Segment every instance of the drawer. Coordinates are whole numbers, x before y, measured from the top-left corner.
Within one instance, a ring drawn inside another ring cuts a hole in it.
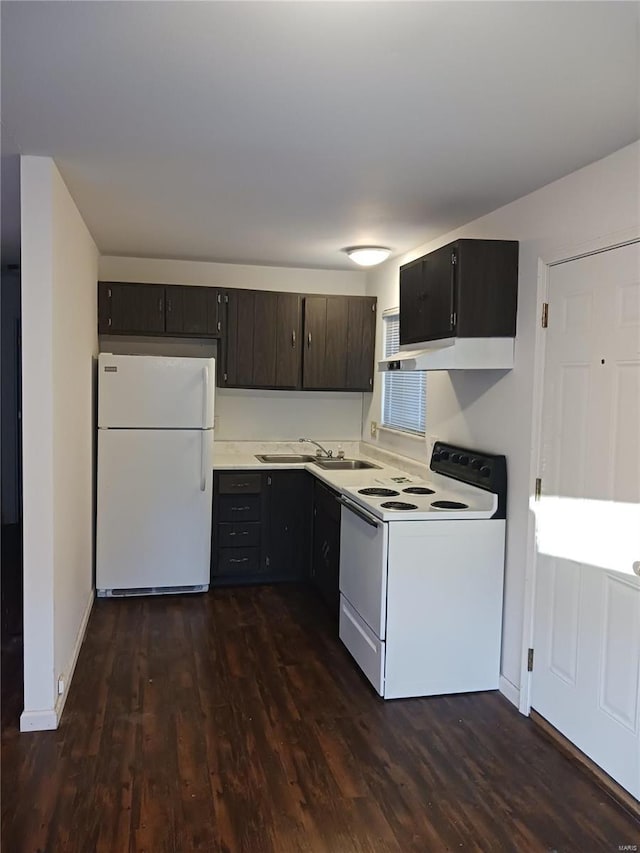
[[[384,696],[385,648],[385,643],[379,639],[354,609],[350,605],[342,594],[340,600],[339,629],[339,637],[355,660],[361,670],[377,691],[379,695]]]
[[[235,576],[256,575],[266,572],[266,567],[260,562],[260,548],[220,548],[217,553],[217,558],[213,573],[216,576]]]
[[[217,547],[241,547],[246,548],[259,546],[260,542],[260,531],[261,527],[260,523],[253,522],[245,523],[220,523],[217,528]]]
[[[218,520],[222,522],[235,522],[256,521],[260,521],[261,501],[260,495],[221,495],[219,498],[219,513]]]
[[[220,473],[218,479],[218,492],[221,494],[260,494],[262,485],[262,474],[259,472],[245,472],[240,471],[229,473]]]

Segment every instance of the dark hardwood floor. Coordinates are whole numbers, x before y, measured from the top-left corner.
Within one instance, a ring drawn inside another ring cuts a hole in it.
[[[546,851],[594,853],[640,843],[640,826],[550,744],[498,693],[384,702],[373,693],[335,636],[335,627],[305,589],[290,587],[218,589],[208,596],[96,601],[60,728],[55,732],[18,735],[15,722],[4,730],[2,741],[2,849],[8,853],[189,853],[196,850],[223,853],[437,853],[441,851]]]

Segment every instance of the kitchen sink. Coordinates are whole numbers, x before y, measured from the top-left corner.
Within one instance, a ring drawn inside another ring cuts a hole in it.
[[[379,469],[380,466],[362,460],[329,458],[313,458],[313,462],[323,469],[332,470],[350,470],[373,469]]]
[[[299,464],[316,461],[316,457],[311,455],[306,455],[302,454],[298,455],[294,454],[264,454],[255,456],[261,462],[275,464]]]

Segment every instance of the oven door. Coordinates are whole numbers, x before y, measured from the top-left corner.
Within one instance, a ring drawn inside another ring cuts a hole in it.
[[[386,631],[387,567],[388,539],[388,525],[373,516],[364,509],[341,495],[341,525],[339,585],[341,594],[380,640],[384,640]]]

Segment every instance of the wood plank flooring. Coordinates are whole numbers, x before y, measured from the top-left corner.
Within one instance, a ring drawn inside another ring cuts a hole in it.
[[[2,743],[2,849],[8,853],[144,853],[394,853],[456,851],[546,851],[596,853],[640,843],[640,826],[550,744],[498,693],[383,702],[371,690],[336,637],[336,628],[306,589],[293,587],[219,589],[205,596],[96,601],[59,731],[18,735],[16,722],[4,729]]]

